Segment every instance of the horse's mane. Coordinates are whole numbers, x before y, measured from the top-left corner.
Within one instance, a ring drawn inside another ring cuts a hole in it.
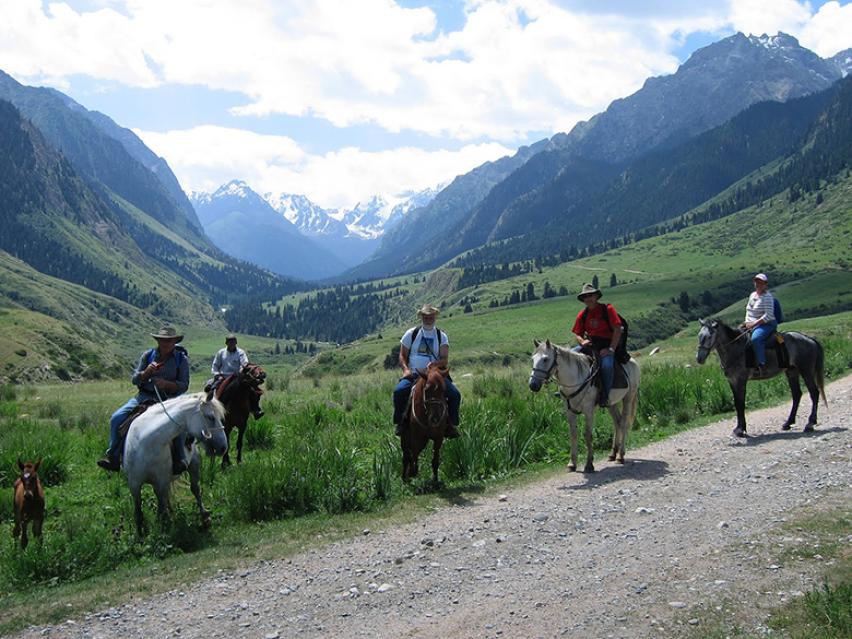
[[[219,400],[213,396],[208,403],[207,397],[207,393],[202,392],[185,394],[164,401],[162,405],[158,404],[148,410],[157,410],[163,414],[163,405],[167,409],[174,408],[178,410],[186,410],[191,408],[193,403],[200,411],[204,404],[209,404],[214,412],[219,421],[223,421],[225,416],[226,408]]]
[[[741,329],[729,326],[723,319],[716,317],[707,319],[708,322],[715,322],[727,333],[729,337],[736,337],[743,333]]]
[[[563,346],[552,344],[554,348],[559,355],[564,357],[575,367],[578,374],[582,374],[584,371],[584,364],[587,364],[588,360],[588,356],[580,352],[574,351],[570,348]]]

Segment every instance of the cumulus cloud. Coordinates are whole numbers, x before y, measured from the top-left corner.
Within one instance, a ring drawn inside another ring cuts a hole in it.
[[[497,143],[469,144],[457,150],[426,151],[409,146],[370,153],[351,146],[321,155],[305,153],[292,139],[285,136],[263,135],[239,129],[210,126],[201,126],[190,129],[165,132],[136,131],[146,144],[158,154],[165,157],[186,190],[209,191],[234,178],[243,179],[259,192],[286,192],[303,194],[319,204],[328,208],[348,207],[377,194],[398,195],[408,190],[421,190],[445,182],[483,163],[510,154],[512,150]]]

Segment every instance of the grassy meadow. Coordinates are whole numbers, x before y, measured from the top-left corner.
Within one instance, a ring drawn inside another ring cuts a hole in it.
[[[3,387],[0,402],[0,486],[10,498],[0,501],[0,523],[11,528],[11,492],[17,458],[44,458],[41,474],[48,490],[44,543],[32,543],[25,553],[14,547],[10,535],[0,546],[0,633],[28,623],[65,618],[69,612],[51,602],[73,601],[80,610],[115,602],[132,593],[116,595],[116,583],[130,580],[142,584],[137,592],[148,592],[200,576],[203,570],[290,552],[318,535],[347,534],[377,518],[415,512],[435,499],[452,501],[513,478],[566,464],[568,453],[565,419],[560,401],[546,391],[534,395],[526,387],[529,370],[528,346],[526,358],[487,363],[478,359],[485,346],[475,329],[466,332],[449,327],[459,361],[453,375],[463,393],[462,437],[445,445],[441,469],[442,489],[434,493],[427,475],[407,486],[400,481],[400,451],[390,423],[390,397],[397,372],[305,375],[293,370],[273,369],[264,403],[267,416],[249,425],[243,464],[223,473],[216,460],[206,459],[202,476],[205,502],[214,512],[214,528],[200,533],[194,504],[184,479],[173,486],[174,518],[164,529],[155,524],[153,492],[146,488],[146,513],[153,530],[143,541],[135,538],[130,497],[122,475],[107,475],[93,464],[106,447],[108,414],[132,392],[127,381],[112,381]],[[628,453],[640,445],[731,412],[731,395],[717,365],[694,366],[695,327],[664,343],[655,357],[640,357],[643,373],[638,420],[629,438]],[[821,337],[825,346],[829,380],[852,368],[852,312],[787,324]],[[749,385],[749,407],[781,400],[788,394],[783,379]],[[610,444],[611,426],[603,413],[596,422],[594,446],[603,451]],[[522,327],[520,317],[501,339],[510,340],[511,331],[537,332],[538,318]],[[245,339],[247,347],[259,350],[269,343]],[[372,340],[360,345],[370,352],[383,340]],[[196,374],[191,388],[198,389],[205,375]]]

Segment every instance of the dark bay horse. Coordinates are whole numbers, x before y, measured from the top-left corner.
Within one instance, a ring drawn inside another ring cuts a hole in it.
[[[236,446],[237,454],[237,463],[241,463],[243,440],[247,425],[249,416],[252,412],[252,402],[256,400],[257,395],[260,391],[259,386],[265,381],[266,373],[260,366],[253,364],[248,364],[241,369],[239,373],[226,380],[220,387],[221,392],[217,392],[217,396],[224,405],[226,410],[224,422],[225,432],[230,443],[230,432],[236,427],[238,434]],[[229,452],[225,452],[222,461],[223,469],[231,464]]]
[[[42,460],[40,459],[34,463],[30,462],[22,463],[19,458],[18,463],[21,474],[14,484],[14,516],[15,520],[13,535],[16,539],[20,535],[21,548],[25,550],[29,542],[27,530],[30,520],[32,523],[33,535],[41,539],[45,507],[44,490],[37,473]]]
[[[449,372],[447,368],[442,368],[434,363],[430,363],[425,373],[418,370],[419,376],[412,390],[410,406],[404,419],[401,441],[403,453],[403,462],[402,477],[405,482],[418,475],[418,459],[428,440],[432,439],[433,445],[432,470],[434,484],[438,485],[438,470],[440,462],[440,452],[448,422],[448,407],[445,394],[445,380]]]
[[[763,380],[774,377],[783,371],[787,377],[793,400],[791,411],[787,419],[781,426],[782,430],[789,430],[794,423],[802,394],[799,379],[801,375],[808,390],[812,404],[811,412],[803,431],[812,432],[817,421],[817,410],[820,394],[826,404],[824,389],[824,355],[822,346],[817,340],[799,332],[792,331],[781,333],[789,355],[789,366],[785,369],[780,368],[775,348],[767,348],[767,362],[765,374],[757,379]],[[699,364],[703,364],[711,350],[716,349],[724,373],[732,390],[737,414],[737,424],[732,433],[738,437],[746,437],[745,405],[746,385],[749,379],[754,377],[754,370],[746,365],[746,352],[749,340],[748,332],[730,327],[718,319],[704,320],[700,319],[699,343],[696,359]]]

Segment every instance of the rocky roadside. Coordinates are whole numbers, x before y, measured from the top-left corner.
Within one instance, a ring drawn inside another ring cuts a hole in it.
[[[709,614],[725,616],[750,603],[746,621],[757,627],[768,609],[811,588],[820,573],[819,561],[778,563],[771,549],[807,542],[778,530],[802,509],[852,502],[852,376],[828,385],[829,408],[820,407],[821,420],[816,433],[780,432],[789,404],[749,413],[749,440],[731,440],[731,418],[628,452],[628,464],[621,466],[598,459],[596,474],[567,473],[496,496],[478,497],[441,509],[417,522],[389,530],[374,531],[281,561],[264,563],[139,602],[134,602],[57,626],[27,629],[22,637],[254,637],[263,638],[348,636],[381,637],[678,637],[693,631]]]

